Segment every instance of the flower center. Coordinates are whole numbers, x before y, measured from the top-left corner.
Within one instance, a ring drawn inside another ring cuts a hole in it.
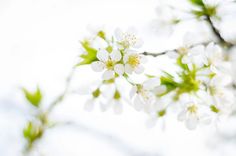
[[[188,48],[184,47],[182,47],[177,50],[177,51],[180,55],[184,55],[188,53]]]
[[[140,60],[138,55],[130,55],[128,59],[128,64],[132,65],[130,66],[134,68],[136,67],[140,64]]]
[[[137,37],[135,35],[128,33],[123,33],[123,41],[122,42],[123,46],[129,48],[127,47],[132,46],[136,44],[137,42]]]
[[[137,85],[137,93],[142,96],[145,100],[149,100],[150,97],[148,95],[147,90],[144,89],[142,85]]]
[[[106,67],[108,70],[113,69],[113,68],[115,64],[115,62],[110,59],[106,62]]]
[[[188,109],[188,113],[189,111],[191,114],[195,114],[196,113],[198,109],[196,105],[192,104],[194,105],[188,106],[187,111]]]

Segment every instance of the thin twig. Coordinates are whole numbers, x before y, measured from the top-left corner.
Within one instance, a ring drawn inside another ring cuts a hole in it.
[[[57,97],[56,98],[49,106],[49,108],[45,111],[47,112],[41,112],[43,116],[43,118],[37,117],[41,123],[42,124],[41,127],[41,131],[42,135],[40,137],[34,138],[36,139],[26,145],[26,150],[25,148],[24,154],[26,155],[30,154],[30,153],[32,150],[34,146],[34,144],[40,140],[45,132],[49,128],[48,125],[47,119],[49,115],[58,104],[63,101],[67,94],[70,86],[71,81],[75,71],[76,67],[75,65],[70,72],[66,80],[65,88],[64,89],[62,93]]]
[[[182,47],[174,49],[171,50],[168,50],[160,52],[148,52],[146,51],[140,54],[142,54],[147,56],[151,56],[156,57],[164,55],[168,53],[169,52],[176,52],[177,54],[178,50]],[[195,47],[195,46],[204,45],[205,46],[209,44],[210,42],[211,41],[206,41],[208,42],[198,43],[187,47],[185,47],[189,49]]]
[[[148,52],[147,53],[146,51],[142,53],[143,55],[156,57],[159,56],[164,55],[170,51],[165,51],[160,53]]]
[[[69,75],[66,80],[65,88],[61,94],[51,103],[47,111],[47,114],[51,112],[58,103],[62,102],[66,95],[67,95],[70,85],[71,81],[75,71],[76,67],[73,67]]]

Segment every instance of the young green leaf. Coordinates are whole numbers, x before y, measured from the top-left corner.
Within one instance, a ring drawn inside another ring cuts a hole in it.
[[[23,134],[25,139],[31,144],[37,139],[41,137],[43,133],[43,131],[42,127],[39,126],[41,125],[37,125],[30,121],[31,122],[28,122],[26,126],[23,130]]]
[[[97,56],[97,50],[92,47],[91,46],[89,42],[90,41],[85,40],[81,42],[81,44],[84,49],[87,53],[85,54],[81,54],[80,56],[83,60],[78,64],[77,65],[77,66],[84,65],[92,63],[92,62],[97,60],[96,54]]]
[[[31,92],[24,88],[22,89],[25,95],[25,97],[29,102],[31,104],[36,107],[39,107],[40,103],[42,99],[42,95],[40,90],[38,87],[37,90],[35,92]]]
[[[204,5],[203,0],[189,0],[192,4],[203,7]]]

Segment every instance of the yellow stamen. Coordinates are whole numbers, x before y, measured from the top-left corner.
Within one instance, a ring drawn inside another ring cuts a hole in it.
[[[194,105],[189,106],[187,109],[191,114],[196,113],[198,109],[196,105],[192,104]]]
[[[131,67],[135,68],[136,67],[140,64],[140,60],[138,55],[130,55],[128,59],[128,63]]]
[[[106,68],[109,69],[113,69],[113,68],[115,64],[115,62],[113,62],[110,58],[106,63]]]

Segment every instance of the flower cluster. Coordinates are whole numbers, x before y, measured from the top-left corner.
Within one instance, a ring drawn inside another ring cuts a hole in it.
[[[134,72],[138,74],[142,73],[144,71],[144,67],[142,65],[145,61],[145,57],[142,55],[138,54],[136,50],[134,50],[134,48],[138,48],[142,45],[142,41],[138,38],[137,37],[134,32],[130,31],[126,32],[122,32],[119,28],[115,32],[115,38],[116,40],[111,41],[105,38],[104,39],[107,43],[107,47],[98,50],[96,56],[98,60],[93,62],[91,65],[93,70],[97,72],[101,72],[104,71],[103,76],[102,76],[104,80],[109,80],[115,78],[116,76],[120,76],[128,74],[132,74]]]
[[[231,90],[232,79],[227,71],[227,61],[224,60],[222,49],[214,43],[210,43],[206,45],[200,44],[193,46],[189,43],[173,51],[164,53],[172,60],[175,60],[176,63],[172,65],[178,67],[176,73],[172,74],[165,70],[162,75],[151,75],[147,74],[147,79],[142,83],[136,83],[129,78],[132,73],[141,74],[144,70],[143,63],[147,62],[144,55],[135,50],[140,47],[142,42],[132,31],[126,32],[122,32],[119,28],[115,32],[115,37],[112,36],[110,41],[103,31],[98,31],[96,36],[104,42],[102,47],[93,47],[95,40],[82,42],[83,47],[87,53],[80,56],[84,59],[81,63],[91,64],[92,69],[96,72],[102,72],[102,84],[91,92],[92,97],[85,103],[85,110],[91,110],[95,103],[100,103],[100,107],[102,111],[112,108],[116,114],[121,114],[125,97],[122,90],[117,83],[117,78],[124,78],[131,86],[129,100],[136,111],[142,111],[148,114],[151,118],[147,122],[149,126],[154,126],[157,120],[166,116],[170,110],[174,110],[179,121],[183,121],[188,129],[195,129],[198,124],[206,124],[219,118],[220,116],[230,114],[234,101],[234,96]],[[108,90],[110,95],[105,95]]]
[[[232,82],[231,76],[224,71],[226,71],[225,66],[228,63],[223,60],[221,48],[213,43],[211,43],[206,46],[200,45],[189,48],[180,48],[176,50],[176,58],[170,57],[176,60],[176,64],[180,69],[175,76],[172,75],[166,72],[163,76],[160,77],[160,81],[158,86],[154,86],[158,83],[151,84],[154,88],[150,89],[145,93],[156,97],[147,105],[148,109],[147,113],[150,114],[150,121],[148,121],[149,126],[155,124],[155,120],[162,117],[170,110],[174,110],[179,112],[177,117],[179,121],[184,121],[187,128],[190,129],[195,129],[198,124],[207,124],[223,115],[229,115],[232,110],[234,102],[234,97],[231,86]]]
[[[100,108],[104,111],[111,107],[110,106],[114,108],[114,112],[118,113],[122,112],[121,95],[120,91],[116,86],[116,79],[122,77],[128,79],[133,73],[137,74],[141,74],[144,70],[143,64],[147,61],[145,56],[137,52],[137,48],[140,48],[142,45],[142,40],[137,36],[134,28],[129,28],[125,33],[120,29],[115,30],[114,36],[108,37],[105,32],[100,30],[95,33],[95,37],[92,37],[92,39],[87,39],[81,42],[83,48],[85,53],[80,56],[83,60],[77,65],[91,64],[92,69],[96,72],[102,72],[102,78],[103,82],[100,86],[91,92],[92,98],[86,102],[85,109],[90,111],[93,107],[95,102],[100,104]],[[112,94],[108,97],[104,97],[109,99],[109,102],[101,102],[103,98],[106,91],[102,91],[103,86],[109,86],[109,92]]]

